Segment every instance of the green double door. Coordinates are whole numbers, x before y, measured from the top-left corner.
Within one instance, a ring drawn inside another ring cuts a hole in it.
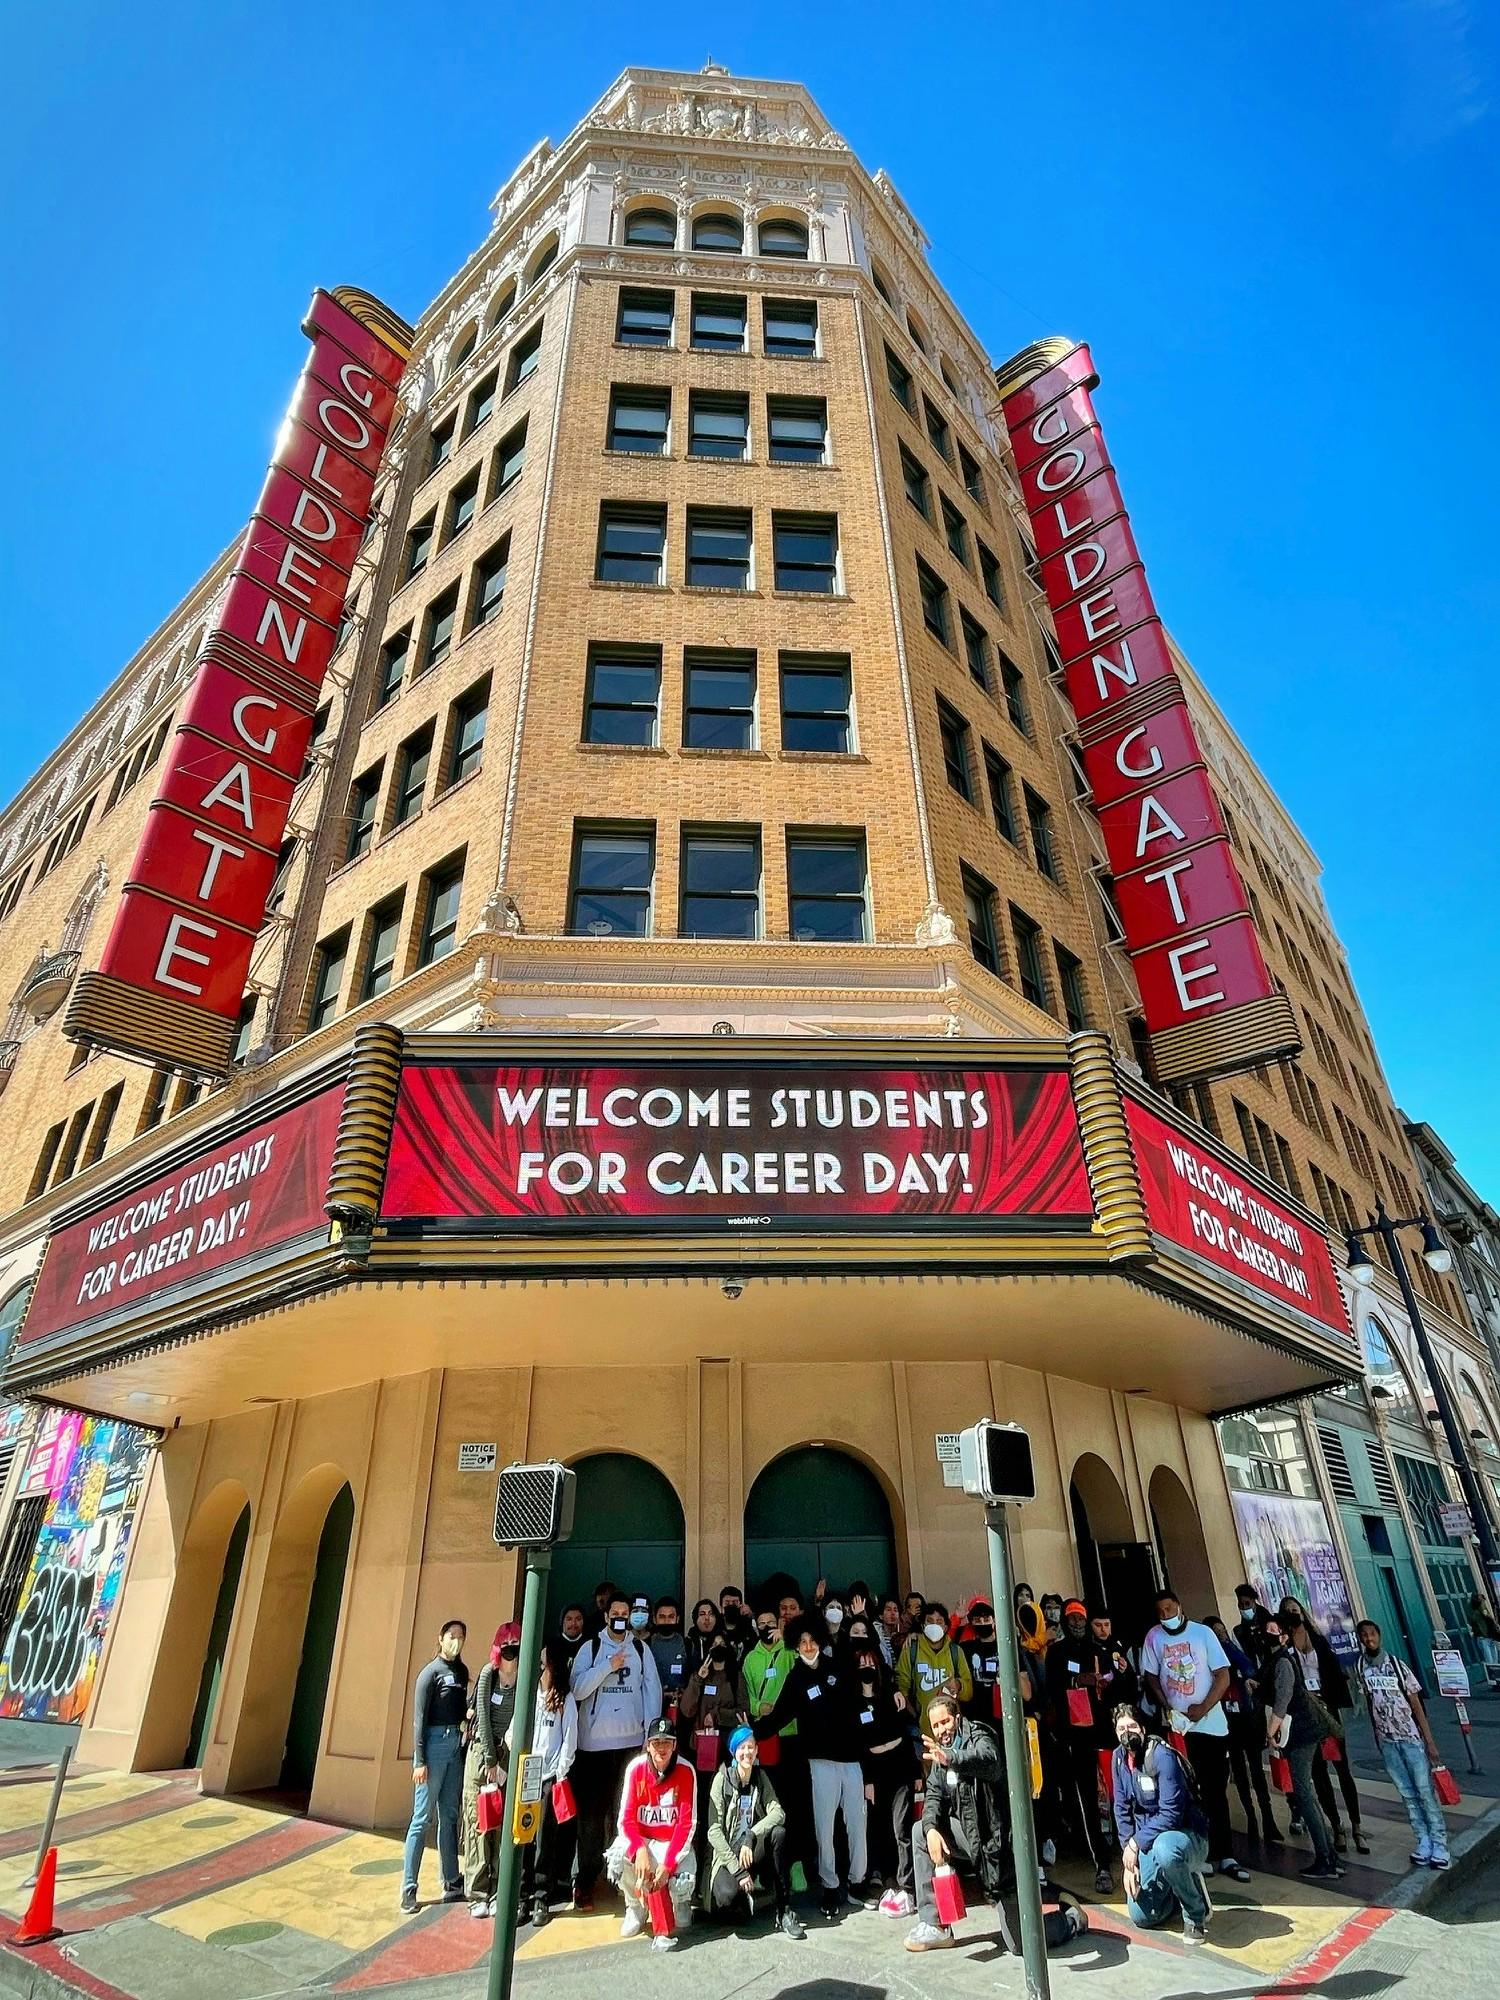
[[[550,1574],[545,1629],[554,1633],[566,1605],[577,1602],[591,1615],[596,1584],[608,1578],[628,1594],[682,1596],[684,1565],[684,1522],[681,1506],[670,1483],[651,1464],[626,1454],[599,1454],[577,1463],[574,1527],[570,1539],[555,1550]]]
[[[745,1519],[745,1579],[726,1579],[743,1584],[753,1602],[778,1595],[781,1579],[790,1579],[806,1603],[820,1577],[840,1591],[856,1580],[863,1580],[877,1599],[897,1589],[897,1569],[891,1513],[879,1483],[864,1465],[839,1450],[805,1446],[782,1455],[762,1472],[748,1495]]]

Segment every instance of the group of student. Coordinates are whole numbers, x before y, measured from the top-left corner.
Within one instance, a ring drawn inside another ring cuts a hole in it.
[[[723,1922],[749,1917],[760,1897],[781,1933],[805,1937],[793,1892],[816,1885],[825,1920],[851,1906],[916,1920],[907,1949],[941,1949],[955,1940],[939,1913],[938,1872],[963,1863],[996,1907],[1006,1947],[1020,1950],[1013,1844],[1002,1751],[995,1606],[977,1593],[956,1613],[919,1595],[877,1599],[861,1581],[803,1599],[789,1580],[751,1607],[735,1586],[692,1607],[600,1583],[591,1606],[569,1604],[543,1647],[531,1742],[541,1770],[541,1832],[522,1852],[521,1918],[542,1926],[559,1900],[589,1912],[601,1874],[622,1893],[626,1938],[650,1928],[654,1947],[671,1950],[697,1910]],[[1357,1789],[1339,1745],[1356,1683],[1419,1840],[1412,1861],[1447,1866],[1447,1836],[1431,1782],[1437,1757],[1415,1679],[1366,1622],[1353,1677],[1293,1599],[1271,1612],[1242,1584],[1237,1627],[1190,1621],[1167,1591],[1138,1650],[1120,1643],[1105,1612],[1018,1584],[1013,1605],[1042,1881],[1064,1841],[1091,1860],[1099,1894],[1112,1892],[1117,1849],[1131,1918],[1148,1927],[1182,1918],[1184,1939],[1201,1942],[1212,1910],[1204,1878],[1251,1879],[1232,1847],[1227,1798],[1232,1778],[1254,1842],[1280,1846],[1264,1761],[1272,1751],[1289,1766],[1293,1834],[1305,1829],[1314,1849],[1304,1875],[1335,1880],[1346,1841],[1332,1789],[1336,1774],[1357,1851],[1366,1852]],[[416,1911],[418,1870],[429,1819],[436,1817],[444,1901],[467,1900],[476,1919],[494,1915],[500,1813],[483,1809],[507,1777],[521,1631],[503,1624],[472,1686],[456,1619],[416,1683],[413,1717],[414,1808],[405,1848],[401,1909]],[[1049,1945],[1087,1929],[1084,1909],[1065,1896],[1046,1915]]]

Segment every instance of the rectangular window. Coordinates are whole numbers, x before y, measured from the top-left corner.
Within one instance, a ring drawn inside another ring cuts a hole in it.
[[[654,862],[654,827],[647,825],[575,826],[570,927],[573,934],[646,936],[650,933]]]
[[[966,491],[981,506],[985,505],[985,492],[981,470],[977,463],[960,442],[958,449],[958,457],[961,477]]]
[[[53,1178],[54,1187],[71,1178],[78,1168],[79,1156],[91,1114],[95,1106],[91,1103],[76,1109],[68,1123]]]
[[[1038,870],[1054,880],[1060,880],[1053,836],[1051,811],[1047,802],[1026,784],[1023,788],[1026,813]]]
[[[746,341],[746,299],[741,296],[716,296],[694,293],[691,299],[691,344],[694,348],[738,352],[744,352]]]
[[[387,899],[370,911],[366,919],[366,945],[364,971],[360,991],[361,1001],[379,996],[388,990],[394,980],[404,897],[402,892]]]
[[[744,460],[748,451],[748,396],[707,394],[696,390],[691,392],[689,402],[689,455],[698,458]]]
[[[492,621],[501,612],[508,575],[509,545],[510,538],[507,533],[476,565],[472,617],[472,627],[479,627]]]
[[[319,944],[315,952],[308,1022],[308,1031],[313,1033],[336,1015],[347,961],[351,932],[346,929]]]
[[[971,676],[978,686],[988,692],[989,686],[988,641],[986,633],[966,611],[960,610],[960,621],[965,659]]]
[[[424,880],[423,917],[417,962],[420,967],[451,954],[456,942],[463,881],[464,855],[460,855],[429,873]]]
[[[811,359],[817,355],[818,318],[816,302],[767,300],[763,306],[765,354],[772,357]]]
[[[684,663],[685,679],[683,739],[687,747],[748,750],[756,746],[756,663],[754,654],[727,652],[687,652]]]
[[[633,507],[606,503],[601,507],[596,576],[601,581],[660,584],[664,581],[664,558],[666,531],[666,507]]]
[[[694,586],[742,590],[749,588],[751,557],[751,516],[748,511],[689,508],[687,512],[687,583]]]
[[[242,1003],[237,1021],[235,1035],[231,1050],[231,1063],[241,1064],[252,1046],[258,1002],[256,996],[251,995]]]
[[[81,1164],[84,1169],[96,1163],[104,1154],[116,1113],[123,1094],[124,1084],[120,1082],[113,1085],[102,1094],[93,1118]]]
[[[1080,961],[1060,943],[1054,941],[1054,952],[1066,1023],[1071,1032],[1088,1028],[1089,1022]]]
[[[908,413],[916,415],[916,398],[911,373],[887,345],[885,353],[888,381],[892,394]]]
[[[863,833],[788,832],[787,840],[788,883],[792,939],[801,941],[862,942],[868,939],[866,851]]]
[[[498,398],[499,390],[499,374],[495,369],[471,391],[468,401],[464,434],[466,438],[473,435],[492,415]]]
[[[61,1121],[49,1128],[42,1143],[28,1190],[27,1199],[31,1200],[46,1187],[61,1143],[64,1127]]]
[[[512,347],[507,372],[507,393],[514,392],[538,367],[543,328],[543,322],[539,321]]]
[[[409,627],[388,640],[382,648],[372,712],[377,712],[394,699],[401,689],[408,661],[411,642],[411,628]]]
[[[480,480],[480,471],[477,467],[455,486],[449,498],[447,537],[450,541],[464,530],[473,518],[478,504]]]
[[[820,464],[825,461],[827,449],[827,407],[825,399],[769,397],[767,402],[768,416],[769,455],[772,461]]]
[[[924,397],[923,408],[926,431],[931,442],[945,460],[953,462],[953,444],[948,424],[930,402]]]
[[[838,528],[836,516],[773,514],[775,586],[778,590],[830,595],[837,592]]]
[[[1049,1009],[1046,973],[1042,952],[1040,928],[1023,912],[1011,904],[1010,911],[1012,932],[1015,940],[1017,976],[1022,996],[1045,1011]]]
[[[970,754],[970,729],[966,719],[940,700],[937,706],[944,769],[950,786],[964,798],[972,802],[973,788]]]
[[[588,666],[583,740],[594,743],[651,746],[656,744],[661,671],[659,650],[599,646],[591,648]]]
[[[520,476],[525,466],[528,421],[524,419],[502,438],[496,452],[493,490],[490,496],[492,500],[506,492]]]
[[[977,545],[980,574],[985,593],[997,608],[1004,609],[1004,593],[1000,567],[997,559],[981,540]]]
[[[1030,737],[1031,729],[1026,699],[1024,677],[1019,667],[1002,651],[1000,658],[1005,704],[1009,720],[1023,736]]]
[[[458,585],[453,585],[434,600],[428,610],[424,648],[418,671],[424,673],[445,661],[451,649],[459,598]]]
[[[917,564],[918,578],[924,622],[928,630],[946,646],[950,644],[951,627],[948,590],[939,577],[919,559]]]
[[[451,787],[471,775],[481,765],[486,728],[490,685],[488,679],[454,703],[451,715],[446,786]]]
[[[963,515],[944,497],[941,503],[945,538],[951,553],[967,567],[969,563],[968,532]]]
[[[960,869],[965,913],[972,954],[976,962],[997,976],[1001,971],[995,913],[996,893],[992,885],[966,866]]]
[[[616,339],[621,344],[635,346],[666,347],[671,344],[674,306],[674,295],[667,291],[624,289],[620,294]]]
[[[168,1070],[159,1067],[152,1070],[148,1080],[137,1129],[138,1134],[154,1129],[163,1121],[172,1076]]]
[[[663,456],[668,450],[670,395],[665,389],[615,387],[611,391],[607,445],[610,450]]]
[[[398,754],[396,788],[392,803],[391,825],[398,828],[421,811],[430,764],[434,732],[432,722],[402,744]]]
[[[910,503],[924,519],[931,520],[931,487],[929,475],[919,461],[903,445],[899,448],[905,494]]]
[[[1125,942],[1125,934],[1117,903],[1114,879],[1106,870],[1095,870],[1094,878],[1103,914],[1106,934],[1111,942],[1118,944]]]
[[[456,437],[456,415],[450,415],[443,424],[433,429],[430,442],[429,475],[439,469],[452,455]]]
[[[682,836],[679,934],[686,937],[754,939],[760,935],[761,859],[759,833],[752,830],[684,830]]]
[[[412,527],[408,534],[404,580],[409,581],[424,570],[431,557],[435,535],[436,514],[429,514],[424,520]]]
[[[376,765],[354,780],[350,793],[349,830],[346,859],[353,860],[367,853],[373,841],[377,805],[384,763]]]
[[[780,657],[781,736],[783,750],[846,753],[852,750],[850,668],[847,656],[783,653]]]
[[[1011,767],[986,743],[982,751],[992,816],[997,829],[1007,840],[1016,843],[1016,827],[1011,788],[1012,778]]]

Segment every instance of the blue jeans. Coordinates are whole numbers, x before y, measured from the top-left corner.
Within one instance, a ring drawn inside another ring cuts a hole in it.
[[[1333,1867],[1336,1863],[1334,1836],[1320,1804],[1313,1776],[1314,1763],[1320,1753],[1320,1743],[1315,1741],[1288,1746],[1284,1752],[1291,1771],[1293,1808],[1295,1815],[1301,1818],[1313,1844],[1315,1861],[1323,1867]]]
[[[463,1756],[458,1726],[431,1727],[424,1733],[423,1746],[428,1778],[415,1786],[413,1809],[404,1849],[403,1890],[415,1893],[428,1823],[435,1808],[437,1819],[437,1838],[444,1892],[463,1887],[459,1861],[459,1824],[462,1794]]]
[[[1379,1747],[1388,1774],[1397,1789],[1419,1843],[1425,1840],[1438,1855],[1448,1854],[1448,1835],[1445,1821],[1433,1788],[1430,1762],[1424,1745],[1419,1742],[1393,1741],[1382,1738]]]
[[[1208,1863],[1208,1843],[1203,1837],[1184,1831],[1159,1832],[1149,1850],[1140,1856],[1140,1896],[1127,1898],[1127,1909],[1133,1923],[1142,1928],[1156,1928],[1165,1925],[1180,1909],[1185,1919],[1201,1925],[1206,1921],[1210,1907],[1200,1878]]]

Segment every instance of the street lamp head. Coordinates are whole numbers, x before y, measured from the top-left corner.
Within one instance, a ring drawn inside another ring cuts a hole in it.
[[[1365,1285],[1372,1283],[1375,1275],[1374,1264],[1359,1237],[1351,1232],[1346,1238],[1346,1251],[1350,1279],[1356,1284]]]
[[[1452,1253],[1443,1242],[1434,1223],[1428,1218],[1423,1218],[1421,1226],[1423,1243],[1422,1256],[1427,1265],[1436,1273],[1445,1274],[1452,1270]]]

